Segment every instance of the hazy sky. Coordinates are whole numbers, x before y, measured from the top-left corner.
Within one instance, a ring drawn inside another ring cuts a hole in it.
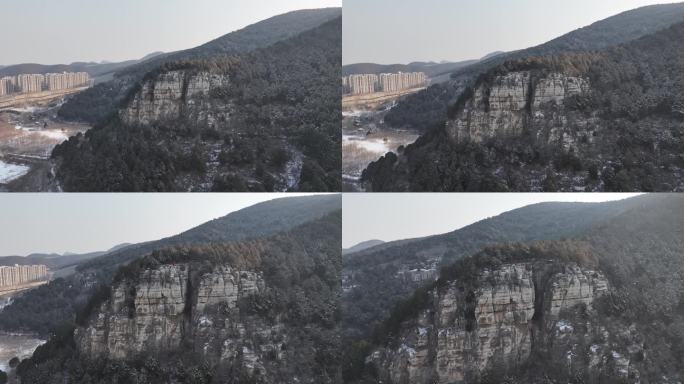
[[[156,51],[167,52],[194,47],[258,21],[292,10],[340,6],[343,0],[83,0],[0,0],[0,13],[2,21],[0,25],[0,65],[34,62],[45,64],[70,63],[76,61],[120,61],[139,58]]]
[[[503,0],[344,0],[343,19],[343,63],[372,62],[385,64],[418,61],[458,61],[478,58],[495,51],[510,51],[538,45],[576,29],[624,11],[642,6],[669,2],[659,0]]]
[[[115,194],[3,194],[0,198],[0,211],[2,215],[0,222],[0,256],[17,255],[23,256],[37,252],[55,253],[72,252],[79,253],[105,250],[121,243],[134,243],[153,240],[177,234],[200,224],[257,203],[285,196],[281,194],[258,193],[252,194],[230,193],[219,194],[203,193],[171,194],[133,194],[119,193]],[[288,192],[287,196],[303,195]]]
[[[486,218],[528,205],[546,201],[572,201],[595,202],[624,199],[638,194],[600,193],[481,193],[477,194],[463,193],[379,193],[351,194],[343,194],[343,247],[348,248],[363,241],[374,239],[388,241],[426,236],[450,232]]]

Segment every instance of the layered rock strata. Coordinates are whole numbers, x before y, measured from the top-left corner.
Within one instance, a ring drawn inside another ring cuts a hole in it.
[[[588,80],[582,77],[576,77],[556,72],[545,74],[532,71],[519,71],[496,76],[492,81],[484,81],[475,87],[473,94],[465,103],[463,108],[454,119],[447,122],[447,132],[456,141],[467,141],[482,142],[490,138],[520,136],[529,131],[545,142],[560,142],[568,149],[577,143],[579,136],[592,138],[597,120],[567,110],[564,106],[568,97],[586,95],[590,89]]]
[[[495,370],[511,371],[523,365],[535,350],[550,348],[547,335],[573,330],[572,320],[564,315],[578,309],[591,312],[594,301],[608,290],[608,282],[602,273],[573,264],[516,263],[482,271],[474,282],[468,283],[453,281],[442,289],[436,289],[431,292],[431,304],[415,318],[405,322],[395,340],[385,347],[375,351],[368,362],[376,365],[382,379],[395,384],[422,383],[462,383],[475,382],[488,372]]]
[[[256,297],[266,289],[262,274],[255,272],[237,270],[227,266],[217,266],[206,272],[194,271],[191,264],[165,265],[142,271],[136,280],[124,280],[114,285],[110,299],[102,303],[87,325],[76,330],[75,337],[80,351],[84,354],[115,359],[126,359],[142,354],[168,353],[190,347],[210,362],[237,364],[248,371],[263,371],[264,361],[282,358],[287,338],[283,324],[277,321],[267,322],[252,314],[241,313],[240,301]]]
[[[230,104],[224,100],[216,100],[210,97],[212,90],[228,86],[230,82],[229,76],[205,72],[192,73],[178,70],[163,73],[150,80],[145,81],[141,87],[127,104],[120,112],[121,119],[127,124],[149,124],[156,121],[176,120],[187,117],[190,121],[205,123],[211,125],[227,120],[230,116]]]

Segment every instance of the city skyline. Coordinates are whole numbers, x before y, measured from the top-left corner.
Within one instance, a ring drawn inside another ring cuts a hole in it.
[[[0,30],[0,45],[4,47],[0,67],[24,63],[36,63],[48,65],[82,62],[116,62],[139,59],[151,53],[160,51],[169,52],[192,48],[249,25],[280,14],[301,9],[340,7],[343,0],[294,0],[286,2],[275,0],[264,0],[257,2],[242,0],[127,0],[94,2],[87,0],[65,0],[60,2],[40,0],[4,0],[3,10],[5,14],[32,15],[29,23],[25,17],[6,17]],[[54,23],[59,20],[58,28]]]
[[[638,193],[597,193],[591,194],[569,193],[491,193],[481,194],[459,193],[348,193],[343,195],[343,248],[348,248],[365,241],[378,239],[387,242],[436,235],[450,232],[493,216],[529,205],[544,202],[603,202],[623,199],[639,195]]]
[[[153,193],[125,194],[113,193],[91,194],[52,194],[27,193],[23,194],[6,194],[0,201],[0,212],[4,213],[0,224],[0,233],[2,237],[13,241],[0,242],[0,256],[25,256],[32,253],[85,253],[105,250],[122,243],[136,243],[160,239],[177,234],[214,219],[261,202],[284,197],[277,193],[261,193],[257,194],[241,193],[206,193],[165,194]],[[287,197],[312,195],[297,193],[288,193]]]
[[[425,0],[419,3],[408,0],[345,0],[343,11],[343,65],[366,62],[381,64],[405,64],[418,61],[460,61],[478,59],[495,51],[511,51],[536,46],[575,30],[619,13],[644,6],[671,2],[654,0],[607,0],[599,2],[588,0],[578,0],[574,2],[552,2],[540,0],[522,0],[518,2],[495,0],[486,2],[471,0],[458,0],[446,2],[441,0]],[[392,33],[377,33],[385,30]]]

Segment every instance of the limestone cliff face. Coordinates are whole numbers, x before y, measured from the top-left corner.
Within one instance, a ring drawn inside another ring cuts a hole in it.
[[[570,263],[566,264],[534,262],[503,265],[498,268],[482,271],[472,284],[452,281],[446,287],[430,292],[431,304],[414,319],[404,322],[400,332],[390,344],[374,352],[368,359],[369,363],[375,364],[383,381],[397,384],[420,383],[463,383],[476,382],[489,372],[500,370],[508,371],[522,367],[534,353],[559,354],[568,368],[576,359],[579,364],[589,359],[590,369],[605,369],[606,355],[610,355],[615,375],[626,377],[631,374],[629,354],[643,347],[637,344],[629,346],[629,350],[621,350],[608,342],[607,328],[590,321],[593,301],[608,290],[608,282],[602,273]],[[582,316],[573,316],[574,312],[582,312]]]
[[[464,107],[447,125],[447,131],[454,140],[480,142],[491,138],[502,137],[520,136],[527,132],[548,143],[561,143],[566,149],[575,146],[580,137],[591,139],[597,120],[569,111],[565,107],[566,99],[572,96],[586,94],[590,89],[589,81],[582,77],[576,77],[557,72],[545,73],[533,71],[518,71],[496,76],[492,81],[484,81],[475,87],[472,97],[465,102]]]
[[[122,359],[134,357],[140,354],[153,354],[191,348],[194,353],[199,353],[209,362],[236,365],[250,372],[265,373],[264,362],[285,358],[285,345],[288,341],[283,324],[277,320],[268,322],[255,315],[241,313],[239,302],[259,295],[267,287],[260,273],[236,270],[228,266],[218,266],[209,271],[194,270],[191,264],[165,265],[142,271],[135,281],[121,281],[113,287],[111,298],[102,304],[87,326],[76,329],[76,338],[80,351],[88,355]]]
[[[175,120],[182,118],[187,118],[195,122],[201,122],[211,125],[219,121],[226,121],[230,116],[231,105],[223,101],[214,100],[208,96],[211,90],[230,85],[230,80],[228,76],[204,72],[195,72],[177,70],[163,73],[150,80],[145,81],[133,97],[120,112],[121,119],[128,124],[149,124],[156,121]]]

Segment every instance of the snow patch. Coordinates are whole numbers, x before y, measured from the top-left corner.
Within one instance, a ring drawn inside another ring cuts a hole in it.
[[[64,132],[60,131],[56,131],[52,130],[54,131],[38,131],[38,135],[39,133],[40,135],[54,140],[65,141],[69,138],[68,137]]]
[[[343,143],[347,143],[356,145],[356,146],[369,152],[375,153],[383,155],[392,150],[387,145],[384,140],[378,139],[367,139],[357,136],[343,136]]]
[[[572,325],[571,325],[567,322],[563,320],[560,320],[556,325],[559,331],[563,333],[569,333],[573,332],[574,329]]]
[[[0,184],[6,184],[27,174],[30,169],[28,166],[15,164],[11,164],[0,161]]]
[[[399,353],[404,352],[408,353],[410,357],[411,357],[415,356],[416,352],[414,348],[410,347],[405,344],[401,344],[403,345],[400,347]]]
[[[213,322],[205,316],[203,316],[199,318],[199,325],[203,327],[209,327],[213,325]]]

